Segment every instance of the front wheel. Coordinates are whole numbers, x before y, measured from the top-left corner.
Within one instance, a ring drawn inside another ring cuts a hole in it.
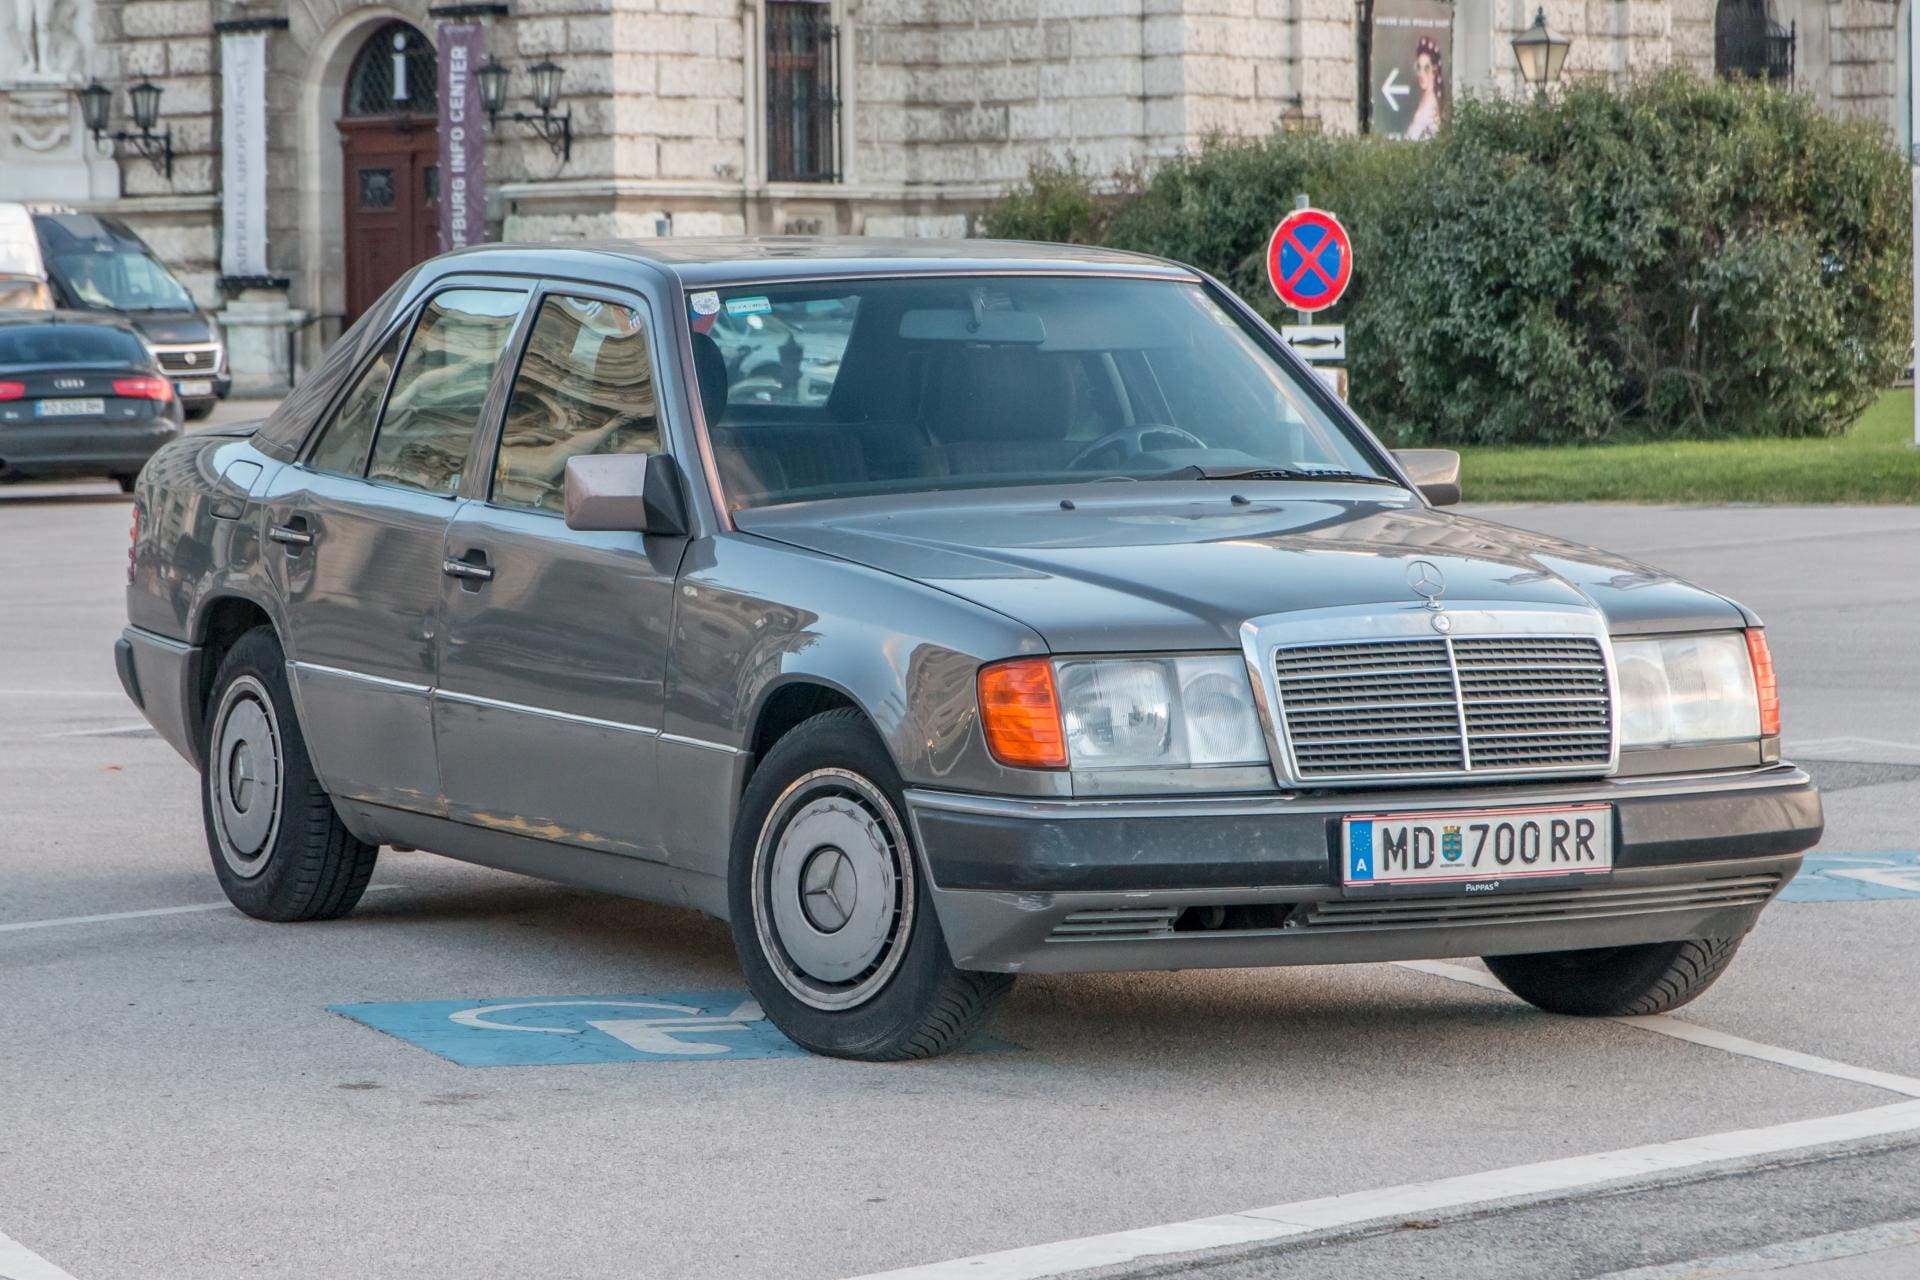
[[[1684,1005],[1705,991],[1730,964],[1741,942],[1740,937],[1690,940],[1589,950],[1483,957],[1488,969],[1513,993],[1546,1012],[1587,1017],[1639,1016],[1663,1013]]]
[[[735,944],[750,989],[773,1024],[802,1047],[829,1056],[879,1061],[930,1057],[956,1048],[974,1034],[1012,982],[1011,976],[956,969],[930,903],[905,822],[900,778],[881,742],[858,712],[842,709],[815,716],[781,739],[760,764],[746,792],[734,837],[730,873],[730,907]]]
[[[203,816],[214,870],[229,900],[244,913],[268,921],[335,919],[350,912],[365,891],[379,850],[357,839],[345,827],[313,769],[295,714],[282,650],[271,628],[259,627],[243,635],[228,652],[216,675],[203,739]]]

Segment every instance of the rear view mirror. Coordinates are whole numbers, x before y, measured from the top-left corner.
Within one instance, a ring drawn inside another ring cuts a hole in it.
[[[564,519],[570,529],[585,531],[622,531],[664,536],[685,535],[688,526],[673,463],[666,454],[612,454],[575,457],[567,460],[564,479]]]
[[[919,341],[1036,345],[1046,342],[1045,324],[1038,315],[1026,312],[999,310],[982,311],[921,309],[903,312],[898,335],[904,340]]]
[[[1461,499],[1460,471],[1462,462],[1458,452],[1444,449],[1410,449],[1396,451],[1394,456],[1407,476],[1419,489],[1429,502],[1437,506],[1457,504]]]

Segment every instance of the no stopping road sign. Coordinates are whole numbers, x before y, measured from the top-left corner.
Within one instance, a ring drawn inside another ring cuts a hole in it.
[[[1272,287],[1283,302],[1301,312],[1318,312],[1334,305],[1345,292],[1352,273],[1352,245],[1347,233],[1335,216],[1323,210],[1305,207],[1290,214],[1277,225],[1267,248],[1267,268]]]

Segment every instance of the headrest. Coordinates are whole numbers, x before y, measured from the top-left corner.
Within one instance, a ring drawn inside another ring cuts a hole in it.
[[[1030,346],[1000,345],[957,348],[949,353],[940,374],[940,394],[933,432],[942,444],[969,441],[1035,441],[1063,439],[1067,434],[1071,387],[1067,355],[1040,351]]]
[[[711,426],[720,420],[725,410],[729,378],[724,358],[717,343],[708,333],[694,332],[691,339],[692,351],[705,421]]]

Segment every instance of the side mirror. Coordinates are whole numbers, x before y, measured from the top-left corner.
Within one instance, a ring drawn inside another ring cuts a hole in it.
[[[1462,461],[1458,452],[1445,449],[1410,449],[1397,451],[1393,454],[1403,470],[1431,504],[1438,506],[1453,505],[1461,500],[1460,470]]]
[[[656,536],[682,536],[688,527],[675,469],[666,454],[614,454],[573,457],[566,462],[564,478],[564,509],[566,525],[573,530],[637,532]]]

